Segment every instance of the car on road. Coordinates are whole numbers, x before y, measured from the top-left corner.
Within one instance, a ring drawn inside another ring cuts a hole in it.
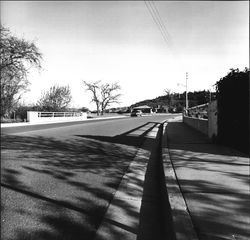
[[[142,111],[140,110],[132,110],[131,114],[129,115],[132,117],[142,116]]]

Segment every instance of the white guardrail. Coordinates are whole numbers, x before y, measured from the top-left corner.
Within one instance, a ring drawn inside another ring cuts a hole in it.
[[[73,121],[77,121],[86,120],[87,118],[87,113],[85,112],[45,112],[31,111],[27,111],[27,118],[28,122],[33,123],[52,122],[60,122]]]

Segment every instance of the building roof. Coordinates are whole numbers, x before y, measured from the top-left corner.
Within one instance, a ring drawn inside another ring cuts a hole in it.
[[[150,109],[152,108],[146,105],[142,105],[144,106],[139,106],[132,108],[135,109]]]

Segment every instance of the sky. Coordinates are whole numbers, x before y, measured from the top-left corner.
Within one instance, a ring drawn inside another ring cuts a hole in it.
[[[60,86],[69,85],[73,96],[71,107],[87,107],[94,110],[94,104],[90,103],[91,93],[86,91],[82,81],[92,82],[100,80],[106,83],[118,82],[121,87],[121,92],[120,104],[115,104],[110,107],[128,106],[142,100],[149,99],[164,95],[164,89],[168,89],[172,92],[184,92],[186,83],[186,72],[188,72],[187,86],[188,91],[213,90],[213,86],[219,79],[227,74],[230,68],[238,68],[242,70],[249,65],[249,1],[150,1],[154,3],[140,1],[1,1],[1,24],[6,27],[16,36],[34,42],[43,55],[42,70],[33,69],[27,77],[30,82],[29,91],[23,95],[24,103],[31,104],[36,102],[44,91],[56,84]],[[151,16],[153,3],[160,17],[168,35],[165,40],[154,20],[155,15]]]

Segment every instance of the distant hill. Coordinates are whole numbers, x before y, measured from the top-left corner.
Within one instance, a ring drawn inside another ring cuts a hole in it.
[[[127,107],[120,107],[107,109],[105,112],[114,113],[128,113],[135,107],[146,105],[152,108],[158,112],[181,112],[185,106],[186,102],[186,96],[185,92],[183,93],[172,93],[160,96],[157,97],[153,99],[149,99],[137,102]],[[188,92],[188,97],[189,107],[200,105],[209,102],[210,98],[212,100],[216,99],[216,94],[215,92],[211,93],[208,91],[203,90],[205,91],[202,91]]]
[[[157,108],[159,105],[164,106],[162,105],[167,105],[169,101],[168,97],[166,94],[165,96],[161,96],[157,97],[158,98],[144,100],[131,105],[131,108],[143,105],[145,105],[149,106],[153,108]]]
[[[139,106],[146,105],[151,107],[155,109],[158,108],[167,109],[171,111],[171,109],[178,109],[178,111],[182,111],[185,106],[186,102],[186,96],[185,92],[181,93],[172,93],[154,98],[155,99],[149,99],[141,101],[131,105],[130,107],[133,108]],[[200,91],[188,92],[188,97],[189,107],[190,107],[203,104],[209,102],[210,98],[212,100],[216,98],[216,94],[215,92],[211,93],[209,91],[203,90],[204,91]]]

